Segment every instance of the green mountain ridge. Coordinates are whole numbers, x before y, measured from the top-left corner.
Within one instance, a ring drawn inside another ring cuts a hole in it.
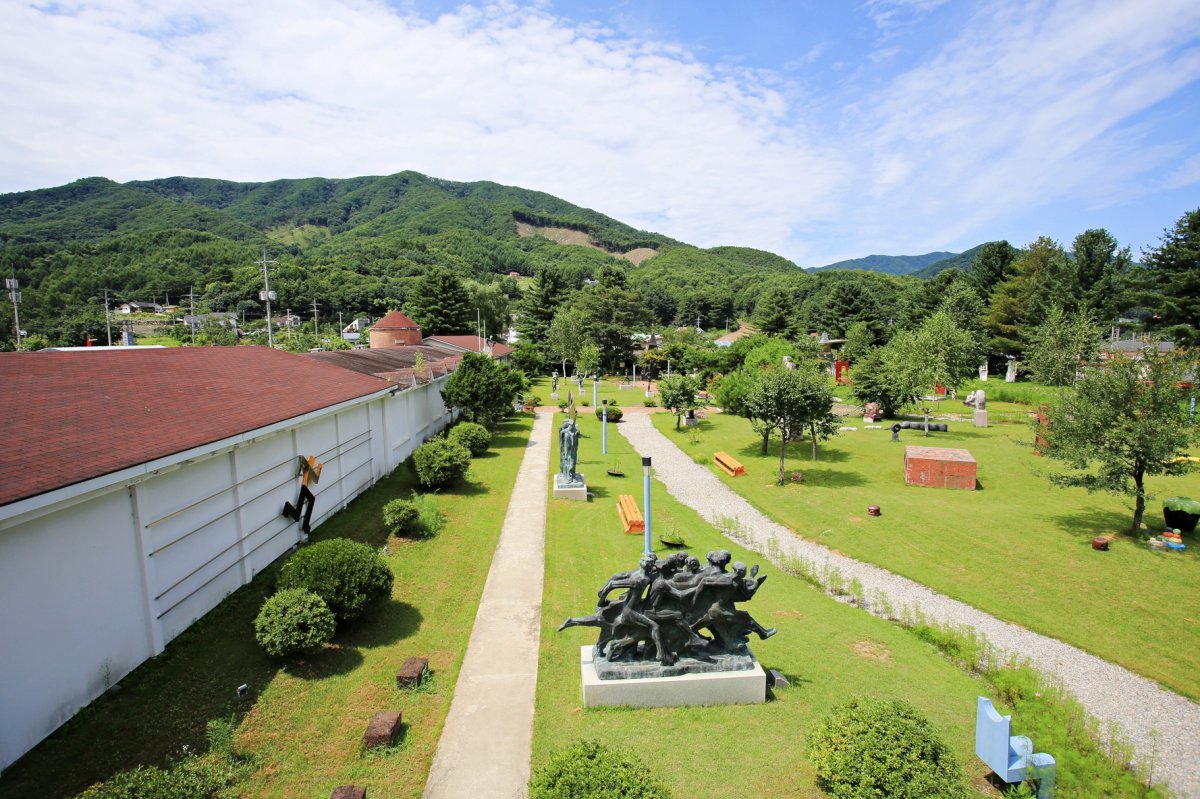
[[[941,251],[917,255],[908,256],[874,255],[841,261],[823,266],[809,268],[808,272],[818,272],[834,270],[847,270],[872,271],[887,274],[903,275],[916,273],[924,268],[943,260],[955,257],[956,253]]]

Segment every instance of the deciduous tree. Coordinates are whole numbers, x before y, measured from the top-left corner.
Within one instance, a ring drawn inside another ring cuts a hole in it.
[[[465,353],[458,367],[447,380],[442,396],[447,405],[457,408],[468,414],[471,421],[491,428],[511,411],[514,400],[527,389],[528,383],[523,373],[507,365],[495,361],[488,355],[476,353]]]
[[[1045,455],[1066,465],[1071,471],[1049,476],[1058,485],[1081,486],[1088,490],[1130,495],[1135,499],[1132,534],[1139,533],[1145,509],[1145,477],[1161,474],[1175,468],[1170,461],[1184,455],[1197,438],[1197,428],[1189,425],[1186,405],[1187,391],[1180,386],[1192,364],[1180,356],[1161,355],[1148,348],[1143,354],[1144,360],[1120,358],[1087,368],[1083,377],[1048,410],[1045,422],[1036,425],[1039,436],[1049,443],[1040,448]]]
[[[1102,330],[1095,320],[1090,310],[1082,309],[1070,315],[1064,313],[1061,308],[1052,307],[1043,323],[1034,328],[1030,333],[1023,363],[1036,381],[1052,385],[1069,385],[1074,383],[1081,367],[1093,361],[1098,351]]]
[[[698,387],[694,379],[687,375],[675,374],[659,382],[658,391],[662,406],[676,416],[676,428],[679,429],[682,415],[696,407],[696,395]]]

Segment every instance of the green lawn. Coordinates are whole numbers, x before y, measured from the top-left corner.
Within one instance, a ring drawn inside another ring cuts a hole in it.
[[[593,396],[593,381],[589,379],[584,380],[584,391],[580,393],[577,383],[571,380],[559,380],[559,400],[552,400],[551,381],[550,377],[539,377],[532,381],[532,392],[541,398],[544,405],[556,405],[560,402],[565,402],[569,391],[579,408],[585,402],[591,407]],[[601,379],[597,388],[597,398],[601,403],[605,398],[621,407],[642,407],[646,399],[644,387],[622,389],[618,387],[622,378],[611,376]],[[639,372],[639,383],[643,380]],[[657,390],[657,380],[654,384]]]
[[[674,430],[674,418],[658,415],[653,424],[697,459],[723,449],[743,461],[748,475],[734,479],[710,466],[723,480],[767,514],[804,537],[861,560],[872,562],[997,616],[1070,643],[1152,678],[1194,699],[1200,698],[1200,673],[1194,668],[1200,645],[1200,615],[1194,603],[1200,592],[1200,540],[1192,535],[1187,553],[1154,553],[1124,536],[1107,552],[1092,551],[1090,541],[1095,535],[1128,531],[1133,510],[1127,498],[1052,487],[1042,475],[1053,465],[1031,454],[1032,433],[1027,423],[1009,423],[976,430],[969,422],[951,423],[951,432],[922,435],[920,431],[901,431],[901,443],[891,443],[889,429],[866,430],[860,418],[847,421],[859,430],[844,433],[820,446],[820,461],[812,463],[807,441],[789,446],[788,469],[804,471],[804,484],[775,485],[779,442],[773,441],[770,455],[759,455],[760,441],[744,419],[711,413],[697,434]],[[981,489],[973,492],[905,486],[903,476],[903,448],[905,444],[967,448],[976,458]],[[1200,476],[1151,477],[1147,523],[1161,525],[1161,498],[1175,495],[1200,496]],[[880,518],[866,515],[870,503],[882,507]]]
[[[238,790],[241,797],[326,798],[335,785],[350,783],[369,785],[373,796],[420,797],[443,723],[533,418],[528,415],[503,424],[493,439],[492,451],[473,461],[467,482],[439,494],[437,500],[447,520],[443,532],[429,540],[390,539],[379,517],[382,504],[397,496],[408,496],[414,479],[403,466],[313,532],[316,539],[343,536],[388,548],[387,561],[397,576],[391,600],[336,637],[331,647],[306,661],[281,663],[264,655],[253,640],[252,621],[263,599],[273,590],[274,568],[234,594],[167,647],[165,653],[122,680],[120,693],[97,700],[0,778],[0,797],[68,796],[115,771],[144,763],[161,763],[185,745],[203,750],[203,725],[210,718],[239,714],[238,745],[257,756],[259,768]],[[361,736],[371,715],[379,709],[402,709],[405,723],[404,741],[387,755],[361,755]],[[395,671],[408,655],[428,656],[434,674],[433,691],[398,693],[394,683]],[[241,704],[234,695],[240,683],[250,685],[253,699]]]
[[[770,577],[754,601],[744,606],[765,626],[778,626],[778,635],[751,645],[765,667],[779,668],[793,683],[764,705],[649,709],[581,709],[579,646],[595,642],[597,631],[591,627],[554,631],[567,615],[588,615],[595,607],[596,591],[611,574],[636,567],[642,548],[642,536],[622,533],[615,506],[618,494],[631,493],[641,506],[642,482],[639,460],[615,426],[609,430],[609,457],[600,455],[599,425],[591,414],[581,416],[580,468],[596,498],[587,503],[551,500],[548,515],[543,613],[534,740],[534,766],[544,762],[551,752],[577,738],[592,738],[636,750],[673,788],[676,796],[693,798],[738,796],[773,797],[820,796],[803,753],[805,736],[813,724],[837,704],[857,695],[901,697],[919,706],[942,732],[977,785],[982,785],[983,768],[973,754],[974,702],[988,688],[947,661],[932,647],[901,628],[833,600],[801,580],[782,573],[760,558],[728,541],[692,511],[673,500],[656,480],[652,488],[652,526],[655,531],[678,530],[694,554],[725,547],[746,564],[762,563]],[[628,476],[615,479],[604,472],[618,463]]]

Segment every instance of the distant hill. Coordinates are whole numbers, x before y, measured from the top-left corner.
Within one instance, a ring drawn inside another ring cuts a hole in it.
[[[910,256],[872,255],[861,258],[847,260],[809,269],[810,273],[831,270],[848,270],[873,271],[886,274],[901,275],[913,274],[937,262],[955,257],[955,253],[942,251]]]
[[[934,262],[914,273],[914,276],[927,279],[949,269],[954,268],[964,273],[970,270],[975,258],[985,245],[980,244],[962,253]]]

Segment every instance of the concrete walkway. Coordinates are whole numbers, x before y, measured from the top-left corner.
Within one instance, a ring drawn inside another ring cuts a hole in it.
[[[525,796],[529,777],[543,583],[544,538],[547,504],[547,480],[553,414],[538,412],[517,477],[448,714],[423,795],[424,799],[518,799]]]
[[[653,426],[650,416],[629,416],[617,427],[641,455],[652,457],[656,476],[674,498],[694,508],[702,517],[719,528],[734,522],[740,529],[739,542],[778,564],[785,559],[802,559],[819,575],[836,568],[847,583],[857,578],[870,605],[885,596],[893,609],[911,608],[933,621],[976,630],[1000,652],[1028,659],[1036,669],[1060,681],[1105,728],[1114,724],[1123,738],[1135,747],[1138,763],[1152,771],[1155,782],[1165,782],[1179,797],[1200,798],[1200,706],[1150,680],[1065,643],[1011,624],[879,567],[849,558],[802,538],[768,518],[714,475],[707,467],[700,466]]]

